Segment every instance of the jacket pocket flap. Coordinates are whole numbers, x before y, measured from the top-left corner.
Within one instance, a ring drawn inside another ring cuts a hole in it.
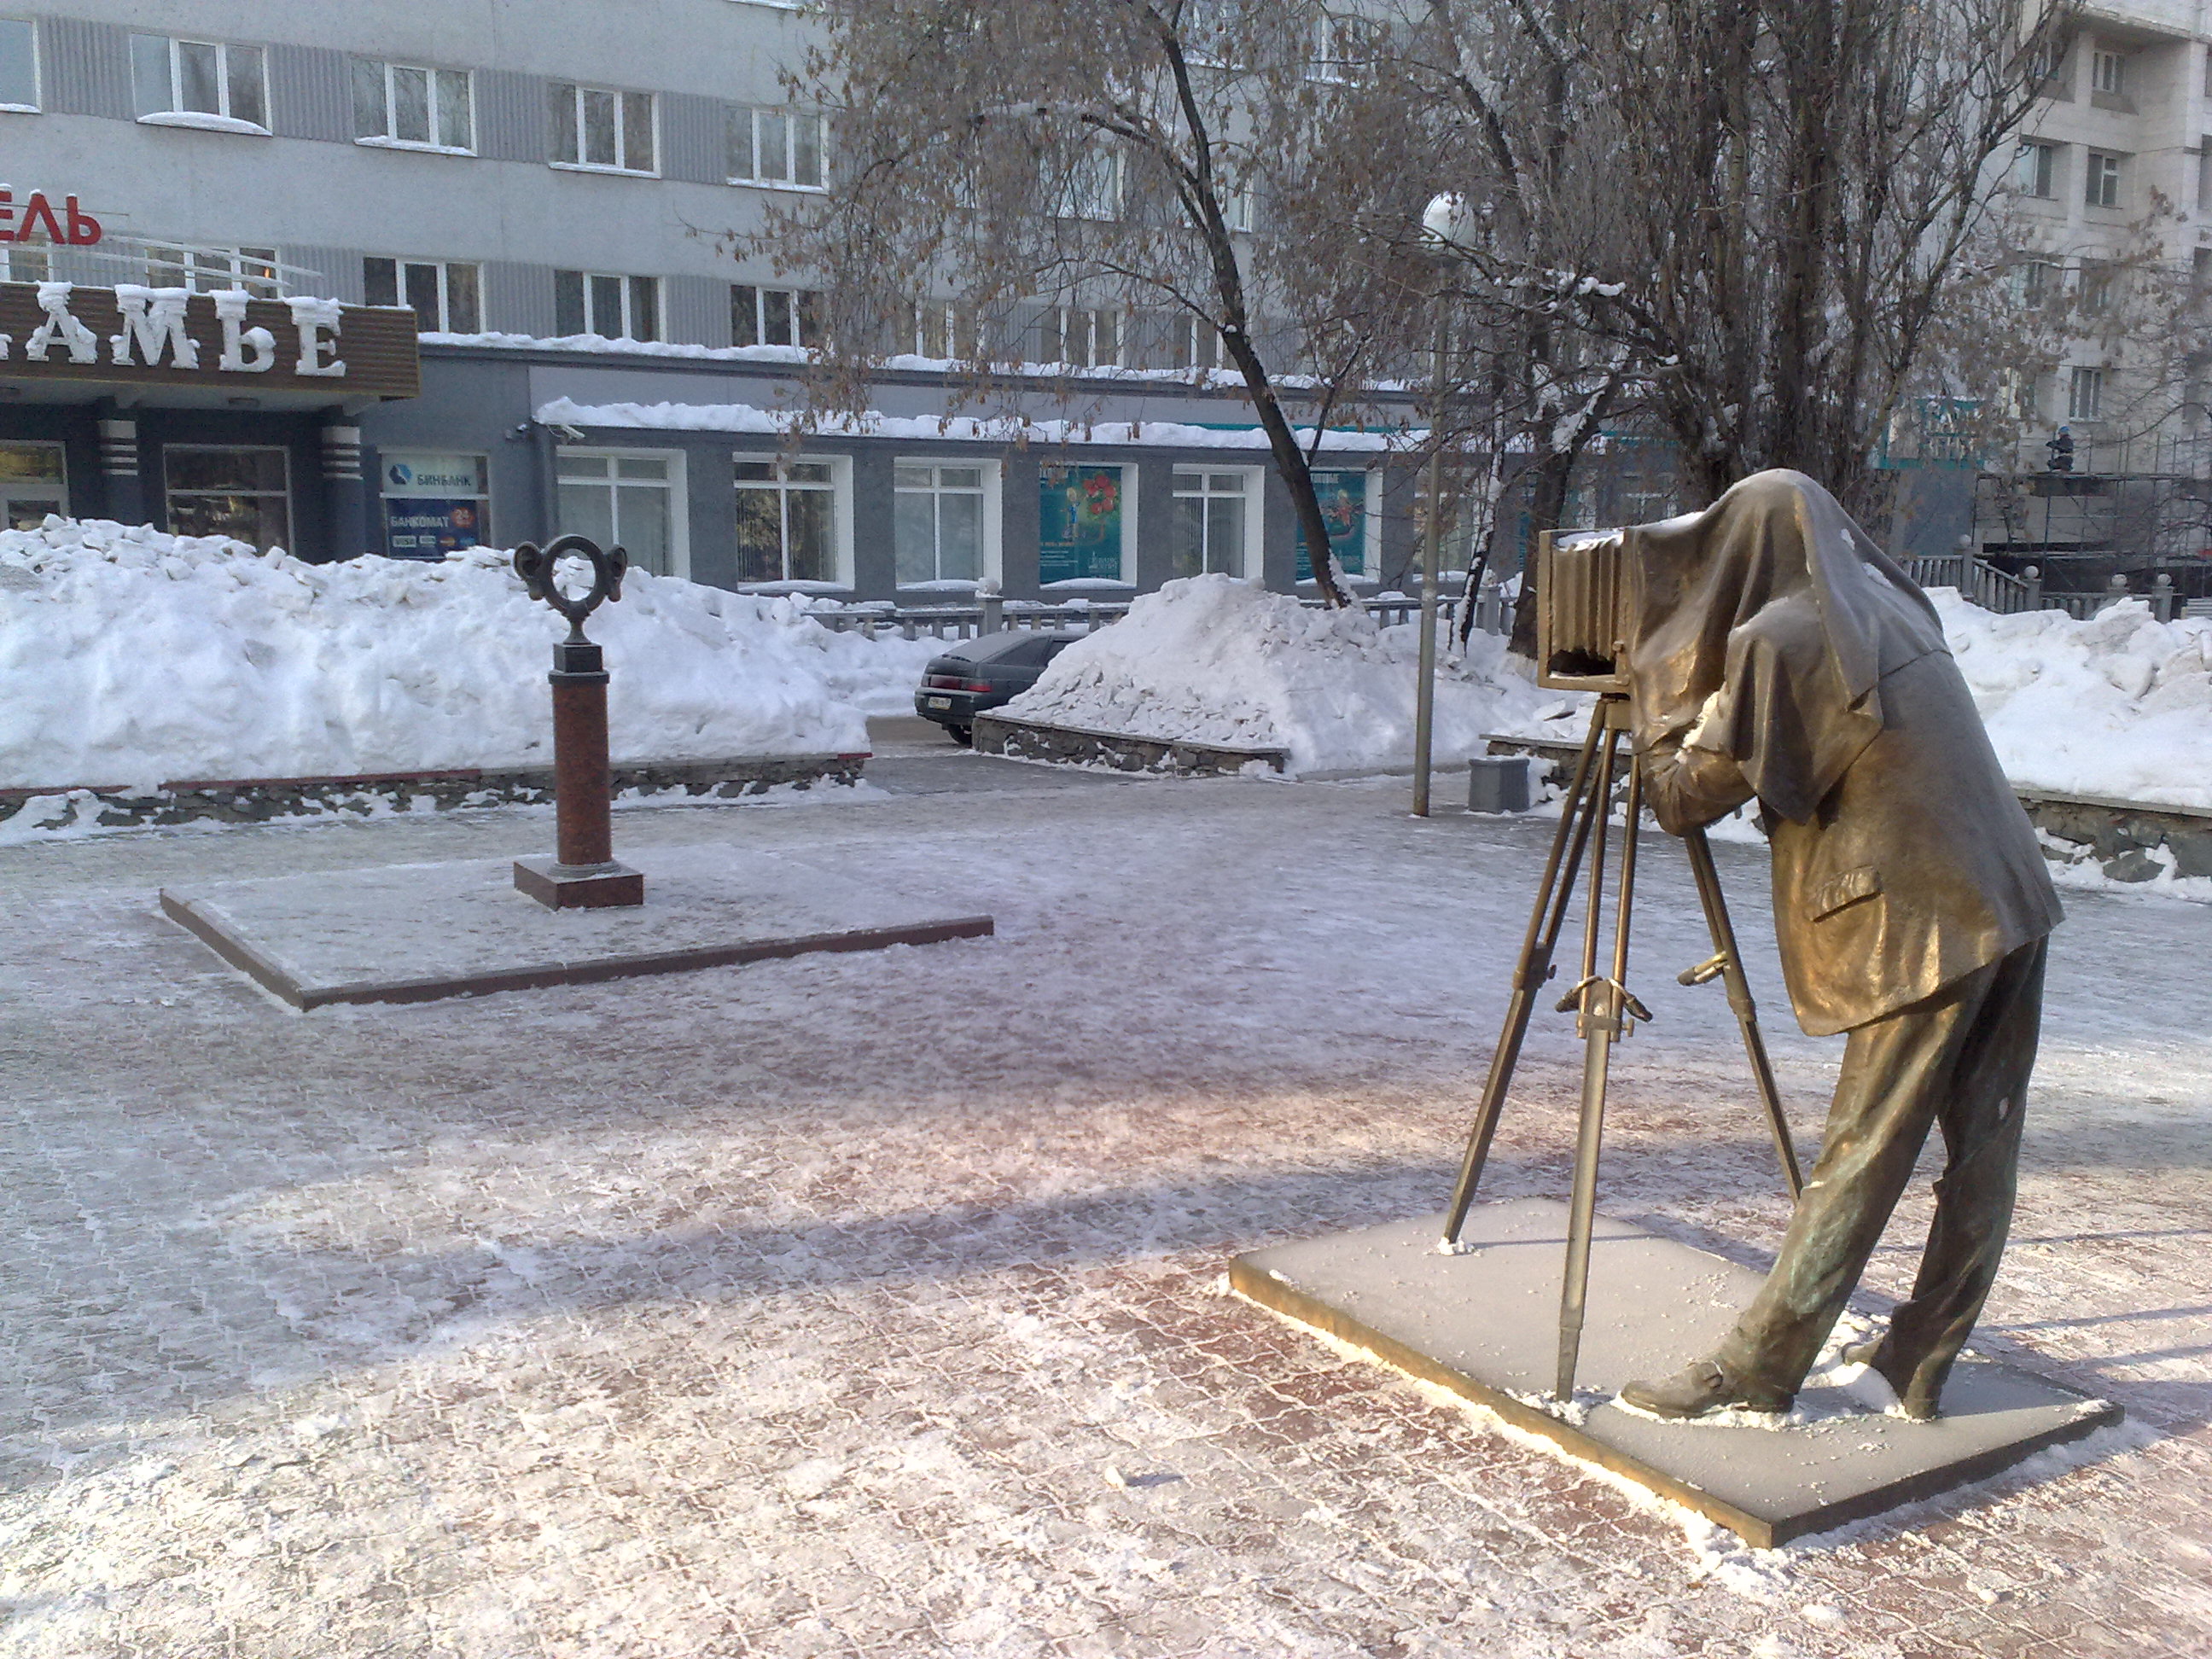
[[[1880,893],[1882,890],[1878,867],[1869,865],[1846,870],[1816,884],[1811,894],[1813,920],[1820,920],[1852,903]]]

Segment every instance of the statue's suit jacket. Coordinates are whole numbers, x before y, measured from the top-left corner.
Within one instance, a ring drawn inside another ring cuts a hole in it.
[[[1802,822],[1768,811],[1776,929],[1787,985],[1802,1029],[1816,1036],[1849,1030],[1921,1000],[2053,929],[2063,914],[2030,823],[2000,767],[1956,664],[1940,647],[1884,667],[1879,684],[1883,726]],[[1656,742],[1645,752],[1646,789],[1662,826],[1674,833],[1718,817],[1753,798],[1753,789],[1729,755],[1697,746],[1693,739]],[[1811,625],[1809,597],[1776,606],[1753,625],[1786,630]],[[1757,687],[1729,686],[1724,696],[1757,696]]]

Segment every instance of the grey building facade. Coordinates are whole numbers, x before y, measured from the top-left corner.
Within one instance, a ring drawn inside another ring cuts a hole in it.
[[[918,354],[887,371],[857,427],[789,443],[787,411],[801,404],[813,296],[741,250],[766,201],[822,187],[830,132],[820,112],[789,102],[778,73],[802,54],[814,25],[799,8],[763,0],[387,0],[375,6],[277,8],[237,0],[77,0],[56,11],[0,5],[0,126],[16,210],[38,193],[46,215],[0,214],[6,280],[326,297],[353,306],[413,308],[422,338],[420,396],[278,409],[247,392],[184,405],[144,386],[73,404],[0,397],[0,465],[15,519],[58,509],[285,541],[305,557],[429,556],[476,542],[503,545],[568,530],[621,540],[646,567],[709,583],[918,602],[995,580],[1010,596],[1144,588],[1203,568],[1294,586],[1304,552],[1248,404],[1170,331],[1139,347],[1137,327],[1093,331],[1080,368],[1045,380],[1014,422],[948,418],[948,378]],[[1411,558],[1412,469],[1383,438],[1347,433],[1323,454],[1334,551],[1363,585],[1395,583]],[[359,510],[332,501],[356,466],[367,494]]]

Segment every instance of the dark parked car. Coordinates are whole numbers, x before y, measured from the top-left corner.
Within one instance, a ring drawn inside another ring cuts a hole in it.
[[[957,743],[972,743],[974,719],[978,713],[1006,703],[1036,683],[1048,662],[1085,634],[1077,630],[1004,629],[959,643],[928,662],[915,698],[917,714],[944,726]]]

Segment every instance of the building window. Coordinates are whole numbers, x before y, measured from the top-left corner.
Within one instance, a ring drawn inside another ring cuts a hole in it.
[[[2124,96],[2126,92],[2126,57],[2124,53],[2099,49],[2092,53],[2092,91],[2116,97]]]
[[[18,530],[37,529],[49,514],[66,515],[68,511],[64,448],[61,444],[33,441],[0,442],[0,526]]]
[[[2087,205],[2103,208],[2118,208],[2120,204],[2122,159],[2117,155],[2093,151],[2087,157],[2085,201]]]
[[[651,94],[596,88],[569,83],[555,83],[550,94],[556,165],[648,174],[656,171],[654,133],[654,99]]]
[[[37,112],[40,106],[34,26],[29,21],[14,19],[0,19],[0,112]]]
[[[1179,577],[1216,572],[1242,578],[1247,574],[1247,533],[1251,475],[1240,470],[1227,471],[1177,468],[1173,476],[1174,513],[1170,559],[1173,574]]]
[[[264,54],[260,47],[134,33],[131,38],[133,88],[137,113],[142,119],[190,115],[204,118],[182,124],[204,126],[235,124],[235,129],[268,133]]]
[[[1054,193],[1051,213],[1058,218],[1109,222],[1119,219],[1121,210],[1121,155],[1117,149],[1100,147],[1089,149],[1074,160],[1062,177]]]
[[[471,75],[467,71],[434,69],[356,58],[351,61],[356,141],[423,148],[466,154],[474,151]]]
[[[231,537],[263,550],[290,544],[288,455],[282,447],[169,445],[162,450],[169,531],[179,535]]]
[[[1121,363],[1122,331],[1119,310],[1110,307],[1052,307],[1040,316],[1037,362],[1079,368],[1115,367]]]
[[[2079,272],[2079,302],[2081,310],[2085,316],[2101,316],[2112,308],[2118,275],[2110,266],[2084,264]]]
[[[822,296],[817,291],[763,288],[747,284],[732,286],[732,336],[735,346],[771,345],[811,347],[819,344]]]
[[[557,457],[559,531],[583,535],[606,547],[621,544],[635,566],[660,575],[685,575],[681,455],[674,453],[562,448]]]
[[[2070,421],[2088,421],[2100,418],[2103,372],[2101,368],[2076,367],[2069,371],[2067,418]]]
[[[1063,582],[1126,584],[1127,553],[1133,518],[1127,484],[1133,484],[1133,471],[1117,465],[1078,465],[1050,463],[1039,467],[1039,580],[1047,587]]]
[[[1185,333],[1185,367],[1194,369],[1221,369],[1233,367],[1219,331],[1206,320],[1194,317],[1188,319]]]
[[[803,459],[790,460],[740,458],[735,464],[738,579],[744,582],[805,582],[834,585],[837,582],[836,490],[834,463],[824,459]]]
[[[2027,140],[2018,146],[2014,187],[2019,194],[2047,199],[2056,196],[2056,167],[2057,146],[2046,143]]]
[[[409,306],[416,313],[420,332],[468,334],[481,332],[480,266],[469,263],[411,261],[373,257],[363,259],[364,303],[373,307]]]
[[[208,293],[240,288],[268,298],[283,293],[274,248],[193,248],[149,246],[146,251],[148,286],[158,288],[184,288],[194,293]]]
[[[927,462],[901,462],[895,469],[895,544],[897,581],[903,586],[940,581],[975,582],[985,574],[988,495],[985,469],[978,465],[941,465]]]
[[[2050,298],[2055,289],[2055,267],[2047,261],[2027,260],[2012,267],[2011,278],[2014,303],[2023,307],[2040,307]]]
[[[785,108],[738,106],[729,108],[727,132],[727,177],[732,183],[778,185],[803,189],[821,189],[824,183],[824,120],[821,114]]]
[[[935,360],[953,360],[963,356],[962,345],[971,343],[975,333],[972,319],[964,317],[960,307],[953,302],[935,301],[922,301],[915,307],[911,349],[917,356]]]
[[[659,284],[657,277],[558,270],[555,272],[556,331],[558,336],[594,335],[644,342],[660,339]]]

